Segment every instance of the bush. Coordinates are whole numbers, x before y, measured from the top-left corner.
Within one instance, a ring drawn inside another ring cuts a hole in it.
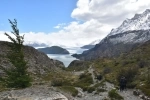
[[[145,84],[139,87],[145,95],[146,95],[150,97],[150,84],[149,83],[145,83]]]
[[[84,86],[82,87],[83,91],[87,91],[88,90],[88,86]]]
[[[51,84],[53,86],[62,86],[63,84],[63,80],[60,78],[54,78],[56,79],[52,79]]]
[[[98,88],[96,92],[98,93],[107,91],[107,90],[102,88]]]
[[[138,62],[138,66],[141,68],[142,68],[146,66],[147,66],[146,62],[141,60],[141,61]]]
[[[138,71],[138,67],[132,67],[124,69],[123,68],[118,72],[117,77],[118,83],[123,75],[126,79],[127,81],[127,84],[130,84],[133,80],[136,75],[137,75]]]
[[[102,75],[98,75],[97,74],[96,79],[100,81],[101,79],[102,81]]]
[[[72,93],[70,94],[75,97],[75,95],[76,97],[78,93],[78,89],[77,91],[74,87],[70,86],[64,86],[60,87],[60,89],[66,92]]]
[[[96,90],[95,89],[94,87],[89,87],[87,91],[89,93],[91,93]]]
[[[112,99],[110,100],[124,100],[124,98],[118,94],[116,90],[114,89],[112,89],[112,90],[108,92],[108,96]]]
[[[103,74],[107,74],[111,73],[111,68],[109,67],[105,67],[103,70]]]
[[[129,82],[127,85],[127,87],[132,89],[136,87],[137,83],[135,82]]]
[[[78,80],[73,84],[74,86],[79,87],[85,90],[86,92],[87,88],[88,87],[92,84],[93,84],[93,80],[91,74],[87,73],[82,74],[80,75]]]

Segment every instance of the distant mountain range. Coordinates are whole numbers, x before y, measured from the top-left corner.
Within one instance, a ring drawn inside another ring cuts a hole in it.
[[[44,54],[70,54],[68,53],[70,52],[65,49],[61,47],[57,46],[51,46],[53,47],[50,47],[40,48],[36,50],[46,53]]]
[[[24,44],[30,46],[35,47],[47,47],[48,45],[44,43],[32,42],[30,41]]]
[[[130,51],[130,50],[139,45],[144,43],[149,40],[150,40],[150,11],[148,8],[146,11],[141,14],[135,14],[135,16],[133,18],[125,20],[118,28],[114,29],[102,40],[91,49],[83,52],[82,54],[78,54],[72,55],[75,57],[79,59],[86,60],[94,59],[98,58],[109,57],[114,57],[118,56],[122,53]]]

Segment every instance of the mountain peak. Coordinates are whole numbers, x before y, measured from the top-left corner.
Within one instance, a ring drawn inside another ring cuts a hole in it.
[[[150,9],[146,9],[144,13],[146,14],[150,13]]]
[[[150,29],[150,9],[146,9],[142,14],[135,14],[133,18],[129,19],[127,19],[124,21],[123,22],[118,28],[112,30],[108,36],[114,35],[128,31],[139,30],[145,30]]]

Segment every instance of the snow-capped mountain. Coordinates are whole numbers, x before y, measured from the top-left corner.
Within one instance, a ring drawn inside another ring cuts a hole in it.
[[[81,47],[81,48],[85,49],[89,49],[93,48],[96,44],[100,43],[101,40],[96,40],[88,44]]]
[[[147,9],[146,11],[141,14],[135,14],[135,16],[131,19],[126,19],[121,25],[121,26],[115,29],[112,29],[112,30],[108,36],[109,36],[122,33],[127,31],[138,30],[145,30],[150,29],[150,9]]]
[[[99,43],[100,43],[101,40],[99,39],[97,40],[96,40],[90,43],[89,45],[95,45]]]
[[[147,41],[150,40],[150,11],[148,8],[146,11],[141,14],[135,14],[135,16],[133,18],[125,20],[118,28],[112,30],[104,39],[100,41],[100,43],[95,45],[95,47],[87,51],[86,51],[79,55],[74,56],[79,59],[86,60],[95,59],[101,57],[114,57],[118,56],[122,53],[130,51],[133,48],[137,46],[142,44]]]

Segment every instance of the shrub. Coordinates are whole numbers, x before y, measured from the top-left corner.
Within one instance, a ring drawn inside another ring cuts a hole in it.
[[[89,93],[91,93],[96,90],[95,89],[94,87],[89,87],[87,91]]]
[[[138,71],[138,67],[132,67],[124,69],[123,68],[118,72],[117,77],[118,83],[123,75],[126,79],[127,81],[127,84],[130,84],[133,80],[136,75],[137,75]]]
[[[98,75],[97,74],[96,79],[100,81],[101,79],[102,81],[102,75]]]
[[[109,67],[105,67],[103,70],[103,74],[107,74],[111,73],[111,68]]]
[[[146,95],[150,97],[150,84],[149,83],[145,83],[145,84],[139,87],[145,95]]]
[[[138,62],[138,66],[141,68],[145,67],[147,65],[145,61],[142,60]]]
[[[74,87],[70,86],[64,86],[60,87],[60,89],[66,92],[72,93],[70,94],[75,97],[75,95],[76,97],[78,93],[78,89],[77,91]]]
[[[87,86],[88,88],[92,83],[93,85],[93,80],[91,74],[87,73],[82,74],[80,75],[78,80],[73,84],[74,86],[79,87],[85,90],[87,90]]]
[[[124,100],[124,98],[117,93],[116,89],[112,89],[112,90],[108,92],[108,96],[112,99],[110,100]]]
[[[56,79],[52,79],[51,84],[53,86],[62,86],[63,84],[63,80],[60,78],[54,78]]]

